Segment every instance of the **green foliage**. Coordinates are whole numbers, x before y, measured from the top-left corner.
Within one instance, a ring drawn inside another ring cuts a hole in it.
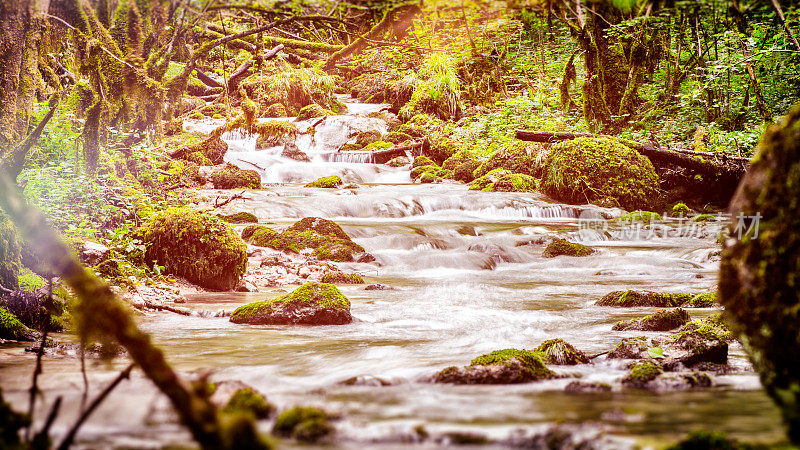
[[[0,285],[8,289],[16,290],[19,286],[18,281],[18,274],[22,267],[20,261],[22,248],[19,236],[13,223],[7,215],[0,208]]]
[[[0,306],[0,338],[17,340],[26,339],[30,336],[30,330],[24,325],[12,314],[4,308]]]

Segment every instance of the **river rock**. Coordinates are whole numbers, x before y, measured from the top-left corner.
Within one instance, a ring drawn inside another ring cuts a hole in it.
[[[659,311],[654,314],[637,319],[633,319],[616,323],[612,329],[616,331],[638,330],[645,331],[667,331],[675,329],[689,322],[689,315],[683,308],[676,308]]]
[[[440,383],[465,384],[513,384],[530,382],[555,377],[554,373],[547,368],[538,355],[530,351],[511,349],[507,349],[490,353],[474,359],[468,367],[449,367],[436,374],[433,378],[433,382]]]
[[[303,162],[309,162],[311,161],[307,154],[300,150],[295,143],[291,142],[287,142],[284,146],[281,156]]]
[[[90,241],[85,241],[80,254],[81,261],[88,266],[95,266],[108,259],[110,251],[109,248],[102,244]]]
[[[265,301],[252,303],[239,307],[231,314],[230,321],[234,323],[259,324],[333,325],[351,323],[352,319],[350,312],[350,301],[334,285],[325,283],[307,283],[288,294],[277,298]]]
[[[586,354],[576,349],[570,344],[561,339],[552,339],[542,343],[535,351],[541,357],[544,362],[549,364],[572,365],[589,363],[589,359]]]
[[[221,167],[215,165],[208,178],[215,189],[235,189],[239,188],[246,189],[261,189],[261,183],[260,175],[255,170],[243,170],[232,164],[229,163]]]
[[[580,257],[587,256],[595,252],[594,250],[584,245],[570,242],[564,239],[556,239],[547,246],[542,255],[547,258],[552,258],[558,256],[562,256]]]
[[[675,336],[668,341],[667,351],[668,357],[664,363],[664,367],[673,370],[681,365],[687,367],[692,367],[702,363],[727,364],[728,348],[728,341],[733,339],[732,334],[722,322],[721,315],[717,314],[707,318],[693,321],[683,326]]]
[[[607,358],[610,359],[640,359],[648,357],[648,349],[659,347],[659,342],[640,335],[639,337],[624,338],[616,347],[615,349],[608,353]]]
[[[611,392],[612,388],[610,384],[598,382],[591,382],[573,381],[568,384],[565,388],[565,392],[580,393],[590,393]]]
[[[662,293],[650,291],[641,291],[630,290],[626,291],[614,291],[607,294],[600,299],[596,304],[600,306],[627,307],[676,307],[680,306],[687,307],[708,307],[713,306],[716,302],[716,293],[711,292],[698,294],[670,293]]]

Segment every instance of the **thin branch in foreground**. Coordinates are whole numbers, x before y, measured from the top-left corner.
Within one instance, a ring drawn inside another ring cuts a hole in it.
[[[78,431],[83,424],[94,411],[116,387],[120,383],[124,380],[129,378],[131,372],[135,366],[135,363],[131,363],[95,398],[86,410],[85,410],[74,424],[64,439],[59,446],[57,450],[66,450],[71,446]]]
[[[42,371],[42,360],[44,353],[44,349],[47,342],[47,338],[49,325],[49,320],[43,322],[44,323],[41,343],[37,351],[36,363],[33,375],[32,384],[29,390],[29,400],[28,417],[33,417],[35,407],[36,397],[39,392],[38,383],[38,378]],[[32,420],[25,432],[25,441],[30,442],[33,423]],[[53,280],[51,277],[49,280],[49,301],[52,305]]]

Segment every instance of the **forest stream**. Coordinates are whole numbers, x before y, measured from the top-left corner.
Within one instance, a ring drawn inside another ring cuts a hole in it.
[[[315,405],[339,416],[332,448],[399,447],[419,443],[432,447],[455,443],[478,442],[502,446],[517,445],[548,428],[561,427],[579,435],[598,437],[606,448],[661,445],[697,429],[718,430],[753,441],[772,441],[783,436],[778,411],[761,387],[740,344],[730,344],[728,374],[714,376],[714,388],[657,393],[619,388],[630,361],[596,356],[590,364],[550,367],[564,377],[516,385],[464,386],[424,382],[444,367],[464,365],[477,356],[503,348],[534,348],[547,339],[562,338],[590,356],[610,351],[623,337],[668,335],[656,332],[610,331],[614,322],[648,314],[657,308],[613,308],[596,306],[594,302],[611,291],[629,289],[693,293],[716,291],[720,252],[715,242],[722,219],[681,235],[678,219],[667,219],[668,236],[630,235],[587,229],[584,217],[619,216],[623,210],[559,204],[539,193],[469,192],[465,184],[411,184],[408,166],[398,168],[368,163],[334,153],[351,130],[387,130],[382,119],[365,117],[385,105],[356,103],[347,99],[348,114],[326,118],[314,135],[299,138],[298,145],[313,161],[301,162],[279,156],[280,148],[255,150],[256,138],[229,133],[222,136],[230,148],[225,159],[244,169],[258,168],[265,188],[248,192],[223,210],[254,212],[260,223],[283,227],[310,216],[334,220],[376,260],[368,263],[338,263],[340,269],[361,274],[367,283],[389,286],[383,290],[365,290],[365,285],[339,286],[352,303],[352,324],[332,326],[260,326],[235,324],[214,314],[294,289],[265,289],[256,293],[205,293],[189,296],[186,306],[198,314],[152,313],[138,319],[178,372],[197,375],[210,373],[210,381],[252,385],[282,410],[295,405]],[[139,372],[120,384],[79,433],[78,444],[84,448],[159,448],[168,444],[184,444],[190,439],[162,394]],[[57,395],[65,400],[52,434],[62,436],[79,411],[83,382],[79,363],[72,357],[47,356],[41,382],[45,401],[38,404],[36,419],[42,420]],[[26,405],[35,356],[19,344],[0,348],[0,373],[6,398],[21,409]],[[599,251],[583,258],[543,258],[544,241],[553,236],[577,239]],[[126,363],[120,358],[111,364],[88,362],[91,393],[97,393]],[[358,187],[331,190],[302,187],[306,182],[335,174]],[[612,384],[612,392],[565,393],[565,385],[576,380]],[[186,129],[209,130],[218,124],[211,119],[186,123]],[[716,308],[689,309],[692,319],[708,317]],[[75,340],[73,335],[58,335],[59,340]]]

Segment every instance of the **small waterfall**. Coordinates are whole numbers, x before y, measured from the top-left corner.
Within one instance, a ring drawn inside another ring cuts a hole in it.
[[[373,163],[374,158],[372,152],[359,152],[353,151],[351,152],[340,152],[320,154],[319,156],[322,161],[329,162],[356,163]]]

